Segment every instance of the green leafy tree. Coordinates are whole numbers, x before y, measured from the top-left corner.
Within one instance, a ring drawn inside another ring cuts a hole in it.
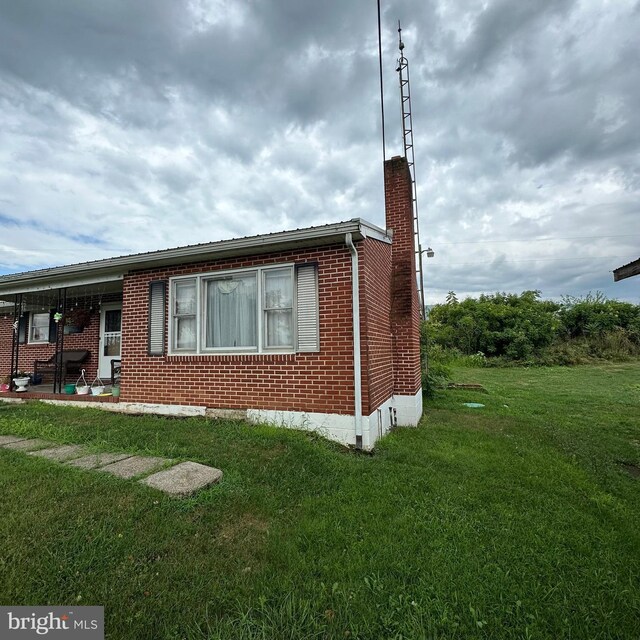
[[[591,358],[624,359],[640,354],[640,306],[625,302],[609,300],[600,292],[580,298],[564,297],[562,303],[542,300],[540,291],[532,290],[517,294],[497,293],[458,301],[453,292],[448,293],[445,304],[434,305],[425,324],[425,343],[429,343],[429,350],[442,356],[445,351],[471,356],[480,353],[487,356],[516,361],[568,364],[587,361]]]
[[[540,291],[526,291],[519,295],[515,294],[497,293],[490,295],[481,295],[478,299],[468,298],[456,304],[437,305],[432,308],[429,318],[427,330],[435,343],[450,349],[456,349],[464,354],[470,355],[480,352],[492,356],[503,356],[513,359],[525,359],[531,357],[552,342],[557,324],[555,313],[559,307],[556,303],[540,301]]]

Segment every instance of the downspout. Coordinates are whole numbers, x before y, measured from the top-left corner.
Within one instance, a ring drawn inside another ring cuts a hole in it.
[[[351,233],[347,233],[345,237],[345,242],[351,254],[352,270],[352,303],[353,329],[354,369],[355,411],[355,436],[357,449],[362,449],[362,399],[361,376],[361,348],[360,325],[359,286],[358,259],[357,251],[354,245]]]

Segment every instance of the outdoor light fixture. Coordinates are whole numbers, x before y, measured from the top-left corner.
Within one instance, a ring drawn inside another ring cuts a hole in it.
[[[421,253],[426,253],[428,259],[434,257],[435,253],[433,249],[430,247],[429,247],[426,249],[421,251]]]

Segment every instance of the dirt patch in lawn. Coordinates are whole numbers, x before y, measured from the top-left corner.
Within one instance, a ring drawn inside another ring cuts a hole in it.
[[[624,462],[618,462],[619,466],[635,479],[640,479],[640,467],[632,463]]]
[[[224,544],[234,546],[262,542],[268,531],[269,524],[267,520],[255,515],[251,513],[246,513],[235,516],[223,524],[219,530],[218,537]]]

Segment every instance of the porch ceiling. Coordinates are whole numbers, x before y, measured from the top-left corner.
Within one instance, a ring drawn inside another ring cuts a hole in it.
[[[67,292],[67,302],[94,298],[98,301],[101,296],[122,293],[123,287],[122,279],[103,282],[96,282],[65,287],[64,283],[57,287],[50,286],[38,288],[34,287],[7,291],[0,291],[0,313],[12,310],[16,293],[22,294],[22,299],[25,306],[24,310],[28,311],[36,308],[57,306],[59,289],[66,288]]]

